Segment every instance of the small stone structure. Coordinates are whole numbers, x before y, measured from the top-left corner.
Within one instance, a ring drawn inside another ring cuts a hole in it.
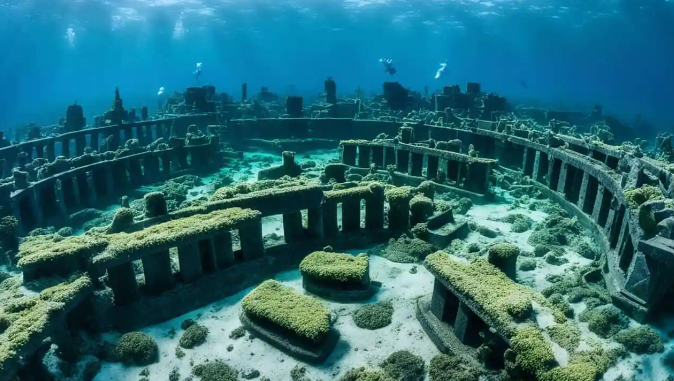
[[[373,296],[376,291],[372,284],[369,274],[369,260],[366,254],[355,256],[349,254],[320,251],[316,251],[304,258],[300,264],[300,273],[302,274],[303,286],[306,291],[329,299],[344,302],[351,302],[365,300]]]

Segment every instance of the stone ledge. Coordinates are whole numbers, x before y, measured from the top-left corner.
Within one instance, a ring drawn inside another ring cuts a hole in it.
[[[339,340],[340,334],[338,330],[332,327],[321,343],[310,345],[286,333],[282,333],[277,330],[262,326],[248,317],[246,313],[242,311],[239,316],[241,322],[244,328],[262,339],[269,344],[290,356],[302,361],[314,364],[321,364],[328,358],[335,348]]]
[[[381,282],[371,281],[367,286],[357,289],[348,289],[340,290],[334,289],[320,285],[304,277],[302,285],[305,291],[323,298],[342,303],[350,303],[363,301],[369,299],[374,296],[381,286]]]

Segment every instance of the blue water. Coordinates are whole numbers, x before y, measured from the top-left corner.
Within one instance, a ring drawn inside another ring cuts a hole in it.
[[[480,82],[484,91],[494,91],[513,100],[536,102],[558,109],[590,110],[593,103],[603,104],[605,113],[616,114],[630,123],[638,113],[667,130],[673,129],[674,79],[674,1],[664,0],[571,0],[564,1],[484,0],[296,0],[4,0],[0,7],[0,130],[21,123],[55,123],[65,112],[66,106],[76,100],[90,117],[108,109],[118,85],[127,108],[147,105],[156,109],[158,88],[164,86],[168,94],[196,83],[192,75],[196,62],[203,62],[202,81],[236,96],[243,81],[249,83],[249,94],[266,85],[275,92],[305,95],[309,100],[322,90],[323,79],[331,75],[337,82],[339,96],[347,96],[360,86],[368,92],[380,90],[382,82],[390,79],[377,60],[392,57],[399,72],[394,77],[405,86],[417,90],[470,81]],[[446,76],[438,81],[432,79],[440,62],[446,59],[449,64]]]

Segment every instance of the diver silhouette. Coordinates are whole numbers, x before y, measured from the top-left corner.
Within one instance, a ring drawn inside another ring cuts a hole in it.
[[[193,73],[196,79],[197,83],[199,83],[199,79],[202,72],[202,63],[200,62],[199,61],[196,65],[196,69]]]
[[[393,60],[391,59],[380,59],[379,61],[383,64],[385,68],[384,72],[388,72],[390,75],[394,75],[397,71],[393,65]]]

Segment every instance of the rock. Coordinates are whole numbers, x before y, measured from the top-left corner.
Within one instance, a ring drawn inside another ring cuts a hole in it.
[[[254,379],[260,377],[260,373],[258,370],[251,368],[246,368],[241,371],[241,376],[242,378],[247,380]]]

